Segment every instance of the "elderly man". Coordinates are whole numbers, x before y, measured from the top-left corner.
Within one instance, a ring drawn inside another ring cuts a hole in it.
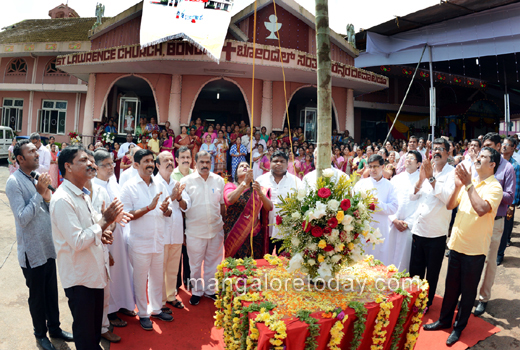
[[[138,176],[133,177],[122,187],[121,198],[125,208],[133,217],[130,227],[130,233],[128,238],[129,248],[129,253],[133,269],[134,289],[140,324],[143,329],[149,331],[153,330],[153,324],[150,317],[169,322],[173,321],[173,317],[162,311],[162,293],[163,277],[165,217],[170,217],[172,212],[168,205],[168,190],[162,183],[153,180],[154,162],[152,150],[138,150],[134,156],[134,163],[138,171]],[[150,303],[149,307],[147,299]]]
[[[182,211],[186,211],[186,201],[182,199],[182,194],[186,185],[180,185],[180,183],[172,178],[172,173],[174,169],[174,160],[171,152],[164,151],[159,154],[156,160],[158,172],[154,179],[163,184],[168,190],[172,203],[169,205],[172,210],[172,215],[165,220],[164,251],[164,274],[162,298],[163,311],[172,312],[166,305],[167,303],[178,309],[184,308],[184,305],[176,298],[177,292],[176,286],[183,241],[184,241],[183,232],[183,222]]]
[[[285,198],[293,189],[296,190],[302,188],[302,183],[300,179],[287,171],[289,158],[283,151],[275,151],[271,156],[270,162],[271,166],[271,171],[258,177],[256,180],[262,187],[270,189],[272,202],[275,208],[269,212],[269,236],[270,238],[269,253],[272,253],[275,248],[277,253],[282,245],[281,236],[278,232],[278,228],[274,225],[276,220],[275,219],[279,209],[275,204],[279,204],[281,202],[279,197]]]
[[[114,242],[107,247],[114,261],[114,265],[110,266],[111,281],[109,285],[110,295],[108,307],[108,319],[111,324],[116,327],[121,327],[126,326],[126,321],[124,321],[117,316],[117,311],[129,316],[135,316],[135,303],[132,277],[133,273],[129,258],[127,245],[126,241],[129,233],[129,227],[117,224],[113,231]],[[97,175],[92,181],[93,185],[98,186],[106,190],[111,201],[121,197],[121,188],[114,177],[114,162],[110,154],[104,150],[97,150],[94,155],[97,168]]]
[[[372,214],[372,218],[374,222],[372,226],[379,229],[382,236],[385,240],[383,243],[377,245],[370,250],[368,244],[365,253],[373,255],[377,259],[381,261],[386,265],[391,264],[390,260],[393,255],[393,251],[394,247],[389,245],[390,240],[388,240],[389,234],[388,216],[395,214],[398,208],[398,203],[397,194],[394,187],[390,181],[383,177],[383,169],[384,159],[379,154],[374,154],[367,159],[367,167],[370,173],[370,177],[359,180],[354,189],[355,193],[371,191],[377,201],[377,211]]]
[[[405,170],[405,161],[407,154],[407,153],[402,155],[397,166],[396,170],[396,174],[399,174]],[[408,144],[408,151],[415,150],[417,150],[418,142],[418,141],[417,137],[412,135],[409,139]]]
[[[503,191],[503,197],[497,211],[493,227],[493,234],[489,248],[489,252],[486,256],[486,264],[484,270],[483,281],[479,293],[479,302],[474,312],[475,316],[480,316],[485,312],[488,302],[491,296],[491,291],[495,278],[497,266],[497,256],[500,243],[504,230],[505,218],[507,215],[509,208],[513,203],[515,195],[516,181],[516,175],[512,164],[500,156],[500,161],[496,169],[495,177],[502,187]],[[492,148],[500,154],[501,148],[501,137],[496,133],[489,133],[484,136],[483,146]]]
[[[117,155],[117,159],[122,159],[124,156],[128,151],[130,146],[132,145],[136,146],[136,145],[133,141],[133,137],[132,133],[127,133],[126,136],[126,142],[121,145]]]
[[[268,149],[267,148],[266,140],[265,142],[262,138],[261,140],[261,135],[260,131],[256,131],[254,135],[254,140],[253,138],[252,143],[253,151],[259,144],[262,145],[264,150]]]
[[[434,139],[432,152],[433,158],[431,162],[425,158],[421,167],[419,180],[414,183],[413,193],[411,200],[416,209],[415,220],[412,226],[413,241],[411,250],[410,269],[410,276],[418,276],[422,279],[426,276],[430,287],[428,298],[427,307],[430,307],[433,301],[444,256],[444,252],[452,211],[447,209],[446,205],[454,189],[454,168],[447,163],[449,154],[449,142],[442,138]]]
[[[503,192],[502,187],[495,177],[502,156],[493,148],[484,146],[474,165],[479,176],[472,179],[471,173],[460,163],[455,170],[455,186],[447,204],[447,209],[451,210],[458,206],[459,208],[448,246],[450,250],[444,298],[439,319],[433,323],[424,325],[424,329],[428,331],[451,328],[455,310],[460,296],[460,301],[456,320],[452,332],[445,343],[450,346],[456,343],[459,339],[468,322],[476,295],[480,278],[494,232],[493,228],[497,211],[502,199]]]
[[[413,226],[416,208],[416,204],[409,199],[413,192],[414,187],[419,177],[419,168],[423,160],[421,153],[418,151],[409,151],[407,157],[405,164],[406,171],[392,178],[391,183],[394,187],[397,195],[398,205],[398,209],[396,213],[388,217],[388,221],[390,226],[390,230],[385,242],[390,250],[389,262],[397,267],[399,271],[409,270],[412,241],[412,235],[411,230]]]
[[[37,152],[39,156],[39,168],[37,169],[39,173],[44,173],[49,171],[50,167],[51,156],[50,152],[46,147],[42,145],[40,135],[37,133],[32,133],[30,136],[30,141],[36,146]]]
[[[61,330],[59,318],[57,278],[56,269],[56,252],[53,244],[51,222],[49,211],[49,203],[51,199],[51,191],[47,188],[50,183],[50,176],[46,173],[41,174],[38,181],[34,180],[30,174],[39,168],[39,157],[36,147],[28,140],[20,140],[15,146],[13,152],[20,169],[8,177],[6,185],[6,192],[15,221],[17,239],[18,261],[24,275],[29,292],[28,305],[33,324],[35,337],[42,348],[46,350],[56,350],[46,335],[48,330],[51,337],[72,341],[72,335]]]
[[[176,159],[178,166],[174,170],[172,174],[172,178],[176,181],[180,181],[184,177],[192,174],[194,170],[190,168],[192,161],[191,150],[185,146],[181,146],[176,152]],[[179,272],[182,268],[182,273],[178,273],[177,278],[177,290],[181,287],[184,281],[185,288],[189,289],[189,285],[188,281],[190,277],[190,272],[189,259],[186,247],[185,239],[185,235],[183,235],[184,239],[184,243],[182,246],[182,250],[179,263]]]
[[[69,305],[73,318],[73,330],[76,349],[81,350],[101,349],[99,342],[101,338],[101,333],[104,298],[104,289],[108,282],[109,275],[108,258],[104,253],[103,244],[112,244],[112,234],[107,229],[113,222],[126,221],[122,203],[116,200],[109,204],[101,216],[92,207],[88,191],[84,186],[91,176],[92,165],[85,150],[80,146],[71,146],[61,151],[58,163],[61,172],[64,177],[63,182],[51,199],[50,208],[53,236],[58,258],[59,273],[62,285],[69,300]]]
[[[181,206],[187,201],[186,222],[186,242],[190,265],[191,275],[190,281],[194,283],[190,300],[190,305],[197,305],[203,295],[213,300],[216,300],[215,291],[216,284],[212,283],[219,263],[223,260],[224,241],[223,218],[225,211],[223,192],[225,183],[222,177],[210,172],[211,164],[211,155],[205,151],[201,151],[196,154],[196,172],[181,179],[181,185],[185,185],[187,200],[182,199]],[[204,264],[204,274],[202,277],[202,264]]]
[[[506,137],[502,144],[502,152],[503,158],[512,164],[515,172],[516,184],[514,202],[509,206],[504,225],[504,230],[497,255],[497,265],[501,265],[503,261],[506,248],[510,240],[510,236],[512,232],[514,220],[515,209],[520,203],[520,165],[513,157],[517,142],[515,138],[510,137]]]

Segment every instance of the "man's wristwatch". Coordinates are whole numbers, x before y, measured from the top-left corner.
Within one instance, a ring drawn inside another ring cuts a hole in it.
[[[434,182],[436,181],[434,180],[436,180],[434,176],[433,176],[428,179],[428,180],[430,184]]]

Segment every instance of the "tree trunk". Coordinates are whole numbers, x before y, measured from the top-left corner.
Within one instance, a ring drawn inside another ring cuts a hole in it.
[[[322,176],[322,171],[331,167],[331,130],[332,126],[331,111],[331,70],[330,47],[330,34],[328,10],[328,0],[316,0],[316,13],[315,17],[316,25],[317,68],[317,107],[318,111],[317,126],[317,148],[318,152],[316,164],[317,174],[318,177]]]

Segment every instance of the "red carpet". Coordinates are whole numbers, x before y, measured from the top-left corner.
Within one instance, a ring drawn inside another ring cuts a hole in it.
[[[189,298],[192,296],[183,288],[179,290],[177,298],[182,300],[185,308],[180,310],[172,307],[174,322],[165,322],[152,318],[154,325],[153,331],[146,331],[141,328],[137,317],[131,317],[120,315],[121,318],[128,322],[128,326],[121,328],[114,327],[114,333],[122,337],[121,343],[111,344],[111,350],[182,349],[201,349],[205,350],[214,349],[224,349],[223,334],[223,330],[217,330],[214,326],[214,321],[213,317],[216,310],[212,299],[202,297],[199,305],[193,306],[189,304]]]
[[[123,328],[114,328],[114,333],[122,337],[121,343],[111,345],[111,350],[182,349],[224,349],[224,344],[222,338],[223,334],[222,330],[218,330],[213,326],[215,308],[211,299],[202,297],[199,305],[193,306],[189,304],[190,294],[181,288],[178,296],[186,306],[183,310],[173,309],[174,321],[170,323],[154,319],[154,331],[146,331],[141,328],[137,317],[120,316],[128,322],[128,326]],[[500,329],[481,319],[472,315],[458,343],[448,349],[445,343],[452,329],[428,332],[421,329],[419,338],[415,347],[416,350],[440,350],[444,349],[459,350],[465,349],[474,345],[478,342],[500,331]],[[430,310],[422,322],[429,323],[437,320],[439,316],[442,302],[442,298],[437,295]]]
[[[446,341],[453,329],[448,329],[436,331],[424,331],[421,327],[418,339],[415,348],[417,350],[440,350],[445,349],[458,350],[462,350],[473,346],[479,342],[500,331],[500,329],[472,314],[469,319],[468,324],[457,343],[450,347],[446,346]],[[438,295],[436,295],[430,310],[423,319],[423,324],[437,321],[439,317],[443,298]]]

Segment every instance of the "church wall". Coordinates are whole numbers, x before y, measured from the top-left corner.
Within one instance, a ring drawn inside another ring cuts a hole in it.
[[[34,66],[35,59],[29,56],[21,57],[23,56],[19,57],[25,60],[27,64],[27,70],[26,74],[21,74],[17,73],[13,75],[13,74],[7,75],[7,69],[8,65],[17,57],[5,57],[1,59],[0,66],[0,72],[2,76],[0,83],[19,83],[28,84],[32,83],[32,77]]]
[[[103,34],[96,38],[91,41],[91,50],[95,50],[121,46],[128,45],[132,45],[139,44],[139,40],[141,20],[141,16],[139,16],[123,24],[118,26],[104,34]]]

